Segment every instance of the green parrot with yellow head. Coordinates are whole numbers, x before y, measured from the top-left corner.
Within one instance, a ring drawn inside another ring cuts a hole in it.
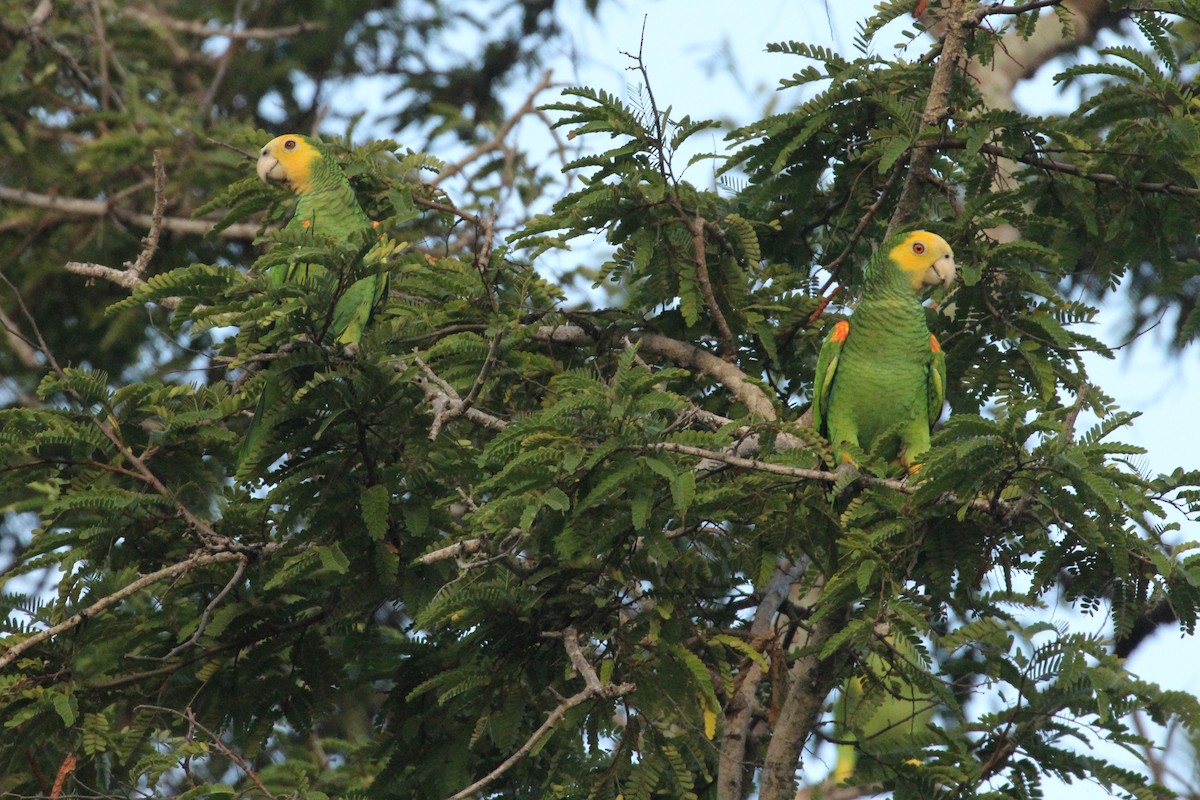
[[[343,240],[372,228],[372,223],[360,205],[343,171],[330,151],[318,140],[299,134],[286,134],[274,138],[261,149],[257,162],[257,174],[265,183],[286,185],[297,197],[295,213],[284,229],[301,229],[317,234]],[[337,298],[329,330],[339,344],[358,344],[374,311],[387,292],[386,274],[381,272],[355,281]],[[270,271],[271,284],[278,287],[288,282],[315,275],[322,267],[305,263],[274,266]]]
[[[942,413],[946,387],[945,358],[938,341],[928,330],[919,294],[929,286],[950,286],[957,271],[951,247],[942,237],[927,231],[917,231],[891,236],[874,254],[867,266],[862,297],[849,319],[837,322],[820,349],[815,376],[812,407],[814,427],[831,442],[838,464],[856,465],[855,450],[874,454],[911,474],[918,469],[920,456],[930,448],[930,430]]]
[[[284,229],[306,231],[314,235],[348,242],[358,235],[365,242],[364,232],[372,230],[372,222],[360,205],[342,169],[326,146],[313,138],[298,134],[285,134],[272,139],[260,150],[256,170],[260,179],[269,184],[283,184],[297,196],[294,214]],[[326,335],[339,345],[358,345],[375,311],[387,293],[387,273],[380,271],[350,283],[338,296],[332,310]],[[239,477],[252,477],[264,457],[270,434],[281,417],[286,416],[285,392],[278,380],[267,380],[258,401],[252,422],[243,441],[238,463]],[[272,287],[278,288],[290,282],[310,280],[329,274],[327,268],[319,264],[291,262],[270,267],[268,273]],[[364,257],[365,264],[385,258],[397,245],[383,237]]]

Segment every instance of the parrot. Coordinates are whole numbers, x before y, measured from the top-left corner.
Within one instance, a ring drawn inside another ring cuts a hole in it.
[[[260,150],[256,167],[258,177],[267,184],[284,184],[298,197],[295,211],[285,230],[302,230],[343,240],[372,229],[372,222],[360,205],[343,171],[330,151],[318,140],[299,134],[286,134],[273,138]],[[387,292],[387,275],[380,272],[355,281],[336,299],[328,331],[338,345],[355,346],[359,344],[374,311]],[[268,411],[280,406],[282,389],[277,381],[268,381],[264,385],[250,426],[242,443],[238,463],[238,475],[248,478],[274,425]],[[290,282],[327,273],[322,265],[289,263],[273,266],[267,271],[272,287],[279,288]],[[368,262],[385,256],[394,248],[395,243],[381,239],[363,259]]]
[[[906,639],[897,639],[885,634],[884,639],[893,649],[891,661],[873,650],[863,661],[863,673],[870,673],[865,679],[860,673],[847,680],[835,709],[835,736],[839,740],[837,760],[833,775],[834,784],[844,783],[855,772],[860,747],[864,745],[867,752],[882,752],[903,736],[910,736],[926,732],[938,703],[932,693],[915,686],[905,678],[896,663],[902,659],[912,663],[918,663],[916,651]]]
[[[814,426],[831,444],[840,467],[858,468],[851,449],[876,454],[911,475],[919,471],[921,455],[929,449],[931,428],[943,411],[946,387],[945,356],[936,337],[928,330],[919,296],[925,288],[941,284],[949,288],[957,273],[952,248],[941,236],[924,230],[893,235],[876,251],[867,265],[862,296],[849,319],[837,322],[820,348],[814,381],[812,412]]]
[[[274,138],[261,149],[257,162],[257,175],[267,184],[286,184],[298,198],[294,214],[285,230],[301,229],[343,240],[372,227],[371,221],[360,205],[344,173],[330,151],[320,141],[298,134],[286,134]],[[337,342],[344,345],[356,344],[360,341],[373,312],[387,291],[386,274],[378,273],[359,280],[349,286],[336,302],[330,328]],[[291,264],[272,267],[269,274],[272,286],[277,288],[297,278],[300,271],[323,269],[312,265]]]

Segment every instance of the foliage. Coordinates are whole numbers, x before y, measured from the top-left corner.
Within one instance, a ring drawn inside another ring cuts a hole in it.
[[[923,60],[866,54],[881,25],[912,6],[892,2],[864,27],[855,59],[794,42],[776,46],[806,63],[785,85],[819,84],[811,100],[733,132],[720,160],[728,191],[692,186],[676,178],[675,152],[709,124],[580,86],[545,108],[586,149],[569,167],[580,187],[504,234],[496,220],[546,189],[539,170],[480,168],[455,190],[440,181],[476,162],[447,162],[392,142],[331,142],[386,247],[279,231],[245,239],[189,236],[176,220],[220,210],[223,231],[269,230],[286,215],[290,197],[248,178],[249,166],[199,137],[201,131],[252,151],[270,136],[227,108],[209,128],[186,116],[186,64],[166,70],[167,46],[122,62],[121,104],[73,121],[81,150],[97,154],[73,196],[138,197],[168,213],[144,243],[128,233],[77,258],[134,265],[96,274],[127,283],[81,294],[125,331],[149,318],[171,354],[147,367],[138,333],[124,350],[77,344],[79,315],[42,298],[12,311],[39,356],[16,379],[18,401],[0,413],[0,495],[12,528],[38,520],[7,572],[0,665],[0,790],[11,796],[330,797],[793,798],[801,759],[824,741],[837,688],[874,654],[941,704],[932,731],[863,744],[855,783],[898,796],[1041,797],[1046,777],[1093,781],[1126,797],[1169,797],[1172,791],[1087,749],[1103,740],[1150,760],[1134,712],[1193,732],[1200,727],[1196,698],[1139,680],[1113,652],[1162,608],[1190,635],[1200,608],[1195,547],[1177,543],[1178,519],[1200,515],[1200,471],[1146,475],[1120,431],[1134,418],[1089,380],[1080,352],[1105,348],[1085,331],[1098,312],[1067,289],[1081,279],[1107,291],[1133,270],[1180,276],[1196,234],[1195,113],[1178,69],[1187,40],[1176,17],[1145,10],[1133,15],[1164,67],[1128,47],[1062,74],[1090,91],[1079,112],[1051,119],[988,108],[956,59],[989,59],[1008,28],[975,18]],[[962,284],[930,306],[927,320],[947,351],[950,413],[915,481],[832,474],[829,451],[804,414],[822,331],[859,287],[871,240],[918,221],[946,235],[964,268]],[[357,348],[334,347],[325,332],[338,293],[370,271],[387,270],[392,292]],[[573,310],[544,265],[599,232],[610,247],[594,267],[608,309]],[[25,50],[12,85],[45,99],[64,77],[62,49]],[[182,152],[129,109],[159,92],[190,135]],[[1113,624],[1110,636],[1048,624],[1037,612],[1056,597]],[[43,231],[9,254],[51,252],[80,226],[50,210]],[[271,287],[264,270],[287,261],[325,265],[323,278]],[[11,297],[40,295],[39,280],[80,281],[32,268],[7,278]],[[267,441],[242,454],[249,419],[268,386]],[[339,40],[399,12],[328,21]],[[157,147],[171,153],[166,179],[131,165]],[[249,51],[285,59],[299,41],[281,33]],[[120,53],[137,17],[114,10],[109,29]],[[28,35],[63,44],[80,20]],[[1022,234],[1005,242],[986,235],[1004,221]],[[1037,8],[1010,21],[1028,35]],[[1016,165],[1007,186],[995,182],[1000,163]],[[1145,116],[1145,98],[1158,98],[1166,115]],[[64,180],[45,163],[41,190]],[[31,114],[18,137],[50,123]],[[947,15],[983,8],[952,0]]]

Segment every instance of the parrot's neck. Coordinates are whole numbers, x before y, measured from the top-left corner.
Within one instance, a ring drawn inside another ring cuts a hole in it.
[[[296,209],[296,216],[311,223],[314,230],[318,232],[332,233],[338,231],[348,232],[369,226],[370,222],[349,185],[344,178],[340,180],[321,180],[300,196]]]
[[[912,347],[912,341],[928,339],[928,332],[923,308],[902,275],[894,279],[871,282],[853,312],[854,330],[861,332],[867,330],[880,333],[880,341],[868,344],[867,340],[875,337],[860,337],[859,344],[870,349],[895,346],[902,349]],[[868,274],[868,279],[881,277]]]

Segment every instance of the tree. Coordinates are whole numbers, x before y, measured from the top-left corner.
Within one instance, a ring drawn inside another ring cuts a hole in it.
[[[813,99],[732,132],[719,159],[725,191],[680,181],[673,153],[712,123],[666,114],[647,85],[639,104],[580,87],[534,112],[545,82],[510,116],[454,129],[479,138],[457,162],[383,142],[328,136],[389,256],[363,259],[372,243],[274,231],[291,198],[259,183],[236,149],[254,152],[268,137],[248,115],[276,96],[297,125],[295,69],[309,61],[331,79],[352,73],[366,33],[388,43],[390,12],[363,5],[334,20],[299,7],[268,30],[238,6],[202,12],[231,22],[215,30],[199,17],[94,4],[90,18],[55,15],[49,2],[2,29],[13,45],[1,83],[27,113],[0,131],[22,146],[29,188],[5,187],[6,329],[13,344],[12,405],[0,413],[0,485],[15,553],[5,574],[7,629],[0,652],[0,787],[13,796],[246,796],[794,798],[802,756],[827,739],[839,688],[857,674],[864,704],[886,702],[892,675],[938,703],[932,729],[862,743],[853,787],[821,786],[826,795],[1038,797],[1046,776],[1092,780],[1130,797],[1174,796],[1172,789],[1073,745],[1107,740],[1152,759],[1131,714],[1196,731],[1196,698],[1140,681],[1118,659],[1148,624],[1196,625],[1195,557],[1165,512],[1200,513],[1200,472],[1146,475],[1118,432],[1132,419],[1089,380],[1079,352],[1108,349],[1080,329],[1097,311],[1066,292],[1072,281],[1108,288],[1133,271],[1165,284],[1194,270],[1197,120],[1187,76],[1197,17],[1186,3],[1164,9],[1041,2],[1009,6],[949,0],[917,9],[937,44],[920,58],[874,56],[873,37],[914,5],[888,2],[863,26],[854,58],[796,42],[773,45],[804,63],[784,85],[817,84]],[[872,241],[917,222],[945,234],[963,266],[962,283],[926,314],[948,357],[950,413],[917,477],[903,481],[871,461],[859,478],[830,471],[831,453],[805,414],[821,332],[855,294]],[[1065,70],[1089,95],[1075,113],[1046,119],[994,107],[981,90],[980,70],[1038,36],[1060,49],[1088,20],[1138,27],[1148,48],[1110,47],[1100,63]],[[338,292],[373,270],[387,270],[392,293],[357,348],[331,344],[325,328]],[[516,123],[546,113],[583,151],[566,167],[579,186],[551,204],[546,168],[509,141]],[[1050,625],[1036,610],[1052,592],[1113,622],[1111,637]],[[605,307],[573,309],[545,265],[552,259],[594,276]],[[278,391],[263,447],[239,453],[263,387]],[[264,271],[288,260],[325,265],[326,278],[272,286]],[[231,41],[224,57],[194,45],[217,31]],[[78,332],[103,318],[111,334],[99,347]],[[568,251],[602,231],[611,250]],[[1182,342],[1197,326],[1183,301]]]

